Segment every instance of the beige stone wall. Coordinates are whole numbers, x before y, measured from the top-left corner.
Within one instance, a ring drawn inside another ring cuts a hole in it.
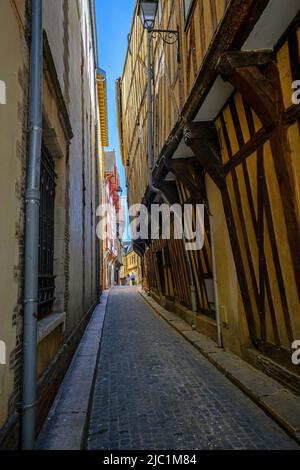
[[[6,420],[9,412],[11,398],[13,394],[15,377],[14,354],[18,346],[17,341],[21,332],[20,313],[21,281],[22,276],[21,263],[21,258],[23,238],[23,229],[22,198],[24,186],[24,171],[26,146],[23,133],[26,123],[24,115],[26,103],[27,84],[26,79],[26,71],[28,58],[23,29],[24,15],[23,2],[14,3],[8,0],[3,0],[0,5],[0,79],[6,83],[6,105],[0,105],[0,242],[0,339],[6,343],[6,365],[0,365],[0,429]]]
[[[87,0],[70,2],[66,0],[58,0],[54,8],[52,0],[45,0],[44,5],[44,25],[49,41],[55,64],[58,77],[71,122],[73,137],[70,143],[69,150],[68,181],[69,217],[69,255],[70,259],[69,268],[68,303],[66,334],[70,333],[96,301],[96,266],[95,262],[96,244],[96,208],[99,203],[96,199],[96,158],[95,154],[96,148],[95,129],[97,116],[95,104],[95,88],[94,75],[95,65],[93,55],[91,29]]]
[[[39,350],[38,372],[40,378],[62,345],[76,329],[97,300],[96,257],[96,209],[99,204],[96,189],[96,164],[100,173],[100,161],[96,153],[97,104],[95,98],[95,63],[93,53],[91,27],[87,0],[43,0],[43,24],[55,68],[49,71],[44,61],[43,113],[44,123],[43,133],[46,146],[54,158],[57,177],[57,186],[55,204],[55,263],[56,287],[53,319],[39,325]],[[7,105],[0,105],[0,218],[0,261],[0,340],[5,342],[7,353],[7,365],[0,365],[0,430],[14,410],[20,395],[20,373],[22,362],[22,310],[24,211],[23,205],[25,176],[27,121],[27,89],[28,48],[25,38],[25,0],[0,0],[0,81],[5,82],[7,91]],[[64,105],[72,128],[73,138],[69,141],[64,110]]]
[[[70,323],[70,329],[92,305],[95,300],[96,289],[95,280],[95,271],[96,203],[94,195],[95,189],[95,122],[96,118],[95,97],[94,68],[93,57],[89,51],[92,39],[90,33],[90,24],[88,18],[84,16],[85,12],[84,6],[89,2],[83,1],[82,10],[77,8],[76,2],[68,2],[69,8],[69,28],[73,28],[69,38],[69,94],[70,98],[69,107],[70,118],[74,136],[70,146],[70,245]],[[84,279],[82,290],[78,287]],[[82,29],[77,28],[80,24]]]
[[[97,286],[96,275],[96,208],[100,202],[96,197],[96,137],[97,109],[95,99],[95,65],[93,53],[91,25],[87,0],[76,1],[58,0],[54,5],[52,0],[44,0],[43,5],[43,20],[54,62],[58,79],[71,124],[73,136],[69,144],[67,167],[61,159],[56,162],[56,172],[60,175],[57,194],[57,225],[56,274],[60,277],[55,281],[61,285],[60,298],[56,304],[56,313],[66,312],[65,336],[69,336],[96,301]],[[65,222],[68,217],[68,241],[62,231],[63,223],[59,224],[62,218]],[[67,195],[68,207],[63,206]],[[66,208],[69,214],[63,214]],[[66,263],[68,272],[66,276]]]

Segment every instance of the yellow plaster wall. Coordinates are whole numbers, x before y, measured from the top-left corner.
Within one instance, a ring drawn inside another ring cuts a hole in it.
[[[206,183],[208,198],[210,206],[212,228],[214,236],[214,240],[216,256],[216,263],[217,277],[220,312],[222,319],[222,330],[224,346],[237,354],[241,354],[241,343],[245,342],[246,335],[241,333],[241,327],[240,323],[241,313],[241,303],[239,297],[239,288],[235,266],[224,212],[221,194],[211,179],[207,175]]]
[[[275,169],[274,158],[269,141],[264,146],[264,163],[267,189],[269,194],[271,214],[273,221],[279,259],[292,327],[294,339],[298,338],[300,334],[299,330],[300,320],[299,313],[300,307],[288,238],[286,223],[278,179]],[[249,245],[256,283],[259,287],[259,256],[255,231],[253,225],[244,171],[241,164],[226,177],[236,227],[240,243],[243,262],[245,268],[251,303],[258,335],[260,335],[260,319],[251,277],[245,241],[243,235],[243,228],[246,233]],[[280,286],[278,282],[267,221],[265,216],[264,225],[265,254],[275,312],[276,320],[279,332],[281,346],[289,350],[291,346],[287,333],[286,322],[282,306]],[[289,170],[294,179],[295,187],[295,201],[296,211],[300,212],[300,166],[299,162],[300,148],[300,142],[299,123],[294,123],[287,130],[291,157]],[[288,41],[278,51],[278,64],[282,87],[285,108],[292,107],[292,74],[289,54]],[[256,218],[258,214],[257,169],[257,151],[247,158],[245,165],[249,176],[249,183],[251,190]],[[239,118],[241,129],[245,142],[249,141],[250,137],[243,103],[240,94],[236,92],[234,99]],[[231,144],[233,156],[239,151],[237,137],[228,105],[224,110],[223,114]],[[267,342],[275,344],[270,308],[266,297],[266,312]],[[216,126],[219,131],[223,163],[227,163],[229,156],[226,147],[221,120],[217,119]],[[239,294],[240,328],[242,332],[242,337],[247,338],[248,330],[241,299]],[[252,113],[256,132],[262,129],[261,122],[252,109]],[[237,197],[239,197],[245,221],[244,225],[240,218],[240,212],[237,202]],[[214,200],[216,196],[212,190],[209,194],[209,201]],[[234,188],[234,172],[236,176],[237,194]],[[220,270],[225,287],[228,282]],[[222,258],[223,253],[217,253]],[[221,292],[221,304],[222,300],[222,285]]]

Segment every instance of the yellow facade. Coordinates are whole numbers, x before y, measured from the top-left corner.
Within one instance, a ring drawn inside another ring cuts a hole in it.
[[[107,95],[106,74],[104,70],[98,69],[96,76],[97,76],[97,83],[98,101],[99,123],[99,155],[101,167],[100,168],[101,175],[100,178],[103,185],[104,179],[104,148],[109,145],[108,128],[107,102]]]
[[[106,72],[101,69],[98,69],[96,74],[97,80],[98,105],[99,125],[98,134],[99,142],[98,146],[99,158],[99,181],[98,181],[101,197],[99,204],[103,205],[105,202],[105,147],[109,146],[108,127],[107,100],[107,93]],[[106,289],[106,275],[104,274],[106,271],[104,256],[103,257],[104,249],[104,241],[100,239],[100,252],[96,255],[100,257],[100,269],[101,289]]]
[[[135,276],[135,283],[139,285],[142,281],[141,260],[139,256],[133,251],[130,251],[129,253],[124,256],[123,263],[123,269],[122,276],[125,280],[129,274],[130,277],[132,274],[132,272]]]
[[[299,106],[292,102],[293,82],[299,78],[299,19],[296,1],[290,7],[289,14],[284,14],[274,2],[234,1],[193,1],[189,19],[184,18],[183,2],[161,0],[161,13],[154,27],[179,30],[180,63],[177,62],[176,46],[164,44],[160,37],[153,37],[153,147],[156,162],[152,173],[154,185],[172,196],[175,203],[205,203],[205,241],[202,251],[189,253],[197,299],[197,315],[191,312],[191,298],[188,273],[181,241],[171,240],[140,241],[145,272],[144,287],[162,304],[172,309],[203,332],[217,339],[217,296],[223,346],[256,364],[266,362],[272,374],[273,366],[269,359],[299,375],[299,370],[291,365],[291,345],[299,337],[300,287],[300,233]],[[129,51],[126,58],[123,75],[118,84],[119,122],[120,137],[129,190],[129,204],[144,202],[149,206],[155,199],[147,187],[147,104],[145,98],[146,35],[135,12]],[[264,12],[267,4],[270,13],[282,19],[275,32]],[[213,280],[216,288],[212,294]]]

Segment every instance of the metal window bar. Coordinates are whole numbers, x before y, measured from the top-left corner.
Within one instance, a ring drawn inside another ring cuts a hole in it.
[[[54,160],[43,145],[41,164],[41,178],[40,189],[41,193],[40,212],[40,225],[39,248],[39,313],[39,318],[43,317],[51,313],[54,301],[55,282],[54,269],[54,213],[55,201],[56,179]]]

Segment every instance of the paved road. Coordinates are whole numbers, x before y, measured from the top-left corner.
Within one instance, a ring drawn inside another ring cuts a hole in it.
[[[134,288],[119,288],[112,290],[109,298],[94,396],[88,440],[88,449],[123,450],[145,449],[150,450],[245,449],[292,449],[298,447],[273,421],[193,348],[190,344],[153,312]]]

